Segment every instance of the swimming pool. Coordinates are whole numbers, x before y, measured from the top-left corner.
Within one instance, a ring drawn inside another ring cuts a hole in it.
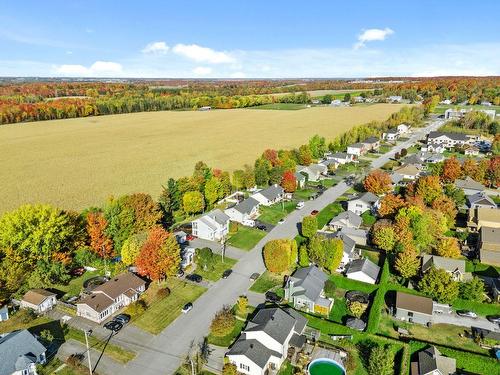
[[[331,359],[324,358],[320,358],[315,360],[310,363],[308,367],[308,371],[309,375],[346,375],[345,370],[342,365]]]

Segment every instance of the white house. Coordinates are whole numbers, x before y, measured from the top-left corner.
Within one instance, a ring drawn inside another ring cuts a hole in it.
[[[362,215],[365,211],[372,211],[377,205],[380,199],[376,195],[370,192],[366,192],[359,196],[348,201],[348,210],[358,215]]]
[[[458,110],[450,108],[446,110],[444,115],[445,119],[459,119],[463,117],[468,113],[472,111],[474,109],[465,109],[463,108]],[[476,111],[486,113],[493,121],[495,118],[496,112],[495,110],[485,109],[474,110]]]
[[[338,99],[335,99],[331,101],[330,106],[335,107],[343,106],[342,105],[342,101]]]
[[[265,206],[269,206],[273,204],[281,201],[284,197],[284,189],[278,185],[274,185],[259,191],[252,195],[251,197],[258,201],[261,204]]]
[[[101,323],[117,311],[133,302],[137,300],[140,294],[144,292],[146,287],[146,282],[131,272],[126,272],[114,277],[105,283],[100,285],[92,290],[91,294],[76,303],[77,309],[77,315],[98,323]]]
[[[451,148],[457,146],[462,146],[469,145],[471,141],[470,137],[464,134],[460,133],[444,132],[433,131],[428,134],[427,139],[427,144],[439,144],[447,148]]]
[[[403,99],[402,96],[393,95],[388,97],[388,101],[392,103],[400,103],[402,100]]]
[[[195,248],[191,247],[186,247],[181,250],[181,261],[180,265],[182,269],[184,269],[192,264],[193,264],[195,255]]]
[[[259,213],[259,203],[255,198],[249,197],[241,202],[225,210],[225,214],[229,216],[231,220],[237,222],[242,223],[247,220],[253,220],[258,217]]]
[[[450,99],[446,99],[442,101],[438,104],[447,105],[451,105],[451,101]]]
[[[46,353],[47,349],[37,339],[34,335],[27,330],[23,329],[14,331],[0,335],[0,375],[37,375],[36,365],[42,365],[46,363]]]
[[[56,294],[43,289],[32,289],[27,292],[23,297],[20,302],[20,307],[33,309],[35,312],[40,313],[50,310],[57,302]]]
[[[346,164],[354,161],[354,157],[352,154],[340,152],[330,154],[326,156],[326,160],[329,161],[334,161],[339,164]]]
[[[483,192],[478,192],[472,195],[469,195],[466,197],[468,206],[472,209],[479,208],[492,208],[496,209],[498,207],[497,206],[493,199],[487,195]]]
[[[366,153],[367,152],[366,145],[363,143],[358,142],[350,145],[347,148],[347,153],[350,154],[357,156],[360,156]]]
[[[394,176],[401,176],[402,181],[403,180],[413,180],[417,179],[420,175],[422,171],[417,166],[410,164],[406,165],[404,165],[394,170],[392,174]]]
[[[492,106],[492,103],[488,101],[482,101],[480,104],[480,105],[485,106]]]
[[[405,124],[400,124],[397,126],[397,130],[400,135],[407,134],[408,134],[410,130],[410,126],[409,126]]]
[[[421,150],[425,152],[429,152],[441,154],[445,152],[443,151],[446,151],[446,149],[445,145],[438,143],[431,142],[426,144],[421,147]]]
[[[345,272],[347,278],[356,280],[371,284],[376,284],[380,271],[380,267],[374,263],[367,259],[356,259],[351,262],[347,267],[346,274]]]
[[[308,182],[309,181],[319,181],[321,177],[322,176],[327,175],[328,171],[328,167],[324,164],[318,163],[320,164],[312,164],[308,166],[302,166],[300,165],[296,166],[296,172],[302,174],[307,175]]]
[[[247,375],[265,375],[276,374],[287,357],[289,348],[293,347],[299,350],[303,347],[305,340],[303,333],[307,323],[307,319],[293,309],[289,308],[284,309],[278,308],[267,308],[259,310],[255,316],[249,321],[245,329],[237,340],[226,354],[228,361],[236,366],[238,372]]]
[[[219,241],[228,234],[229,228],[230,217],[219,209],[215,209],[197,219],[193,220],[192,225],[192,234],[200,238],[213,241]]]
[[[391,141],[396,141],[399,137],[400,134],[399,133],[397,129],[390,129],[386,131],[388,132],[383,133],[382,137],[384,140]]]

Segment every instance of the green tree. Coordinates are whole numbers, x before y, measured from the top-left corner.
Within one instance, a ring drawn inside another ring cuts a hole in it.
[[[316,134],[309,141],[309,146],[312,156],[316,159],[322,158],[327,150],[326,142],[324,137],[320,137],[320,136]]]
[[[183,207],[185,212],[189,214],[194,214],[202,212],[204,210],[205,204],[203,196],[199,191],[189,191],[184,194],[183,199]]]
[[[299,147],[298,155],[299,163],[306,166],[310,165],[312,162],[312,158],[313,158],[309,145],[303,145]]]
[[[458,297],[459,293],[459,284],[452,279],[452,275],[443,269],[438,269],[431,267],[424,275],[418,284],[419,290],[426,294],[433,299],[443,303],[450,303]]]
[[[394,375],[394,354],[390,349],[390,345],[377,345],[372,348],[370,352],[368,363],[368,374],[387,375]]]
[[[205,196],[205,200],[208,206],[209,207],[213,207],[214,203],[216,203],[221,195],[222,190],[222,186],[220,182],[217,178],[213,177],[206,182],[204,192]]]
[[[245,189],[245,171],[241,170],[235,170],[233,173],[233,177],[232,182],[236,190],[242,190],[244,187]]]
[[[303,236],[307,238],[309,238],[313,237],[316,233],[318,229],[318,223],[317,218],[316,216],[308,215],[310,216],[305,216],[302,221],[301,230]]]
[[[141,248],[144,243],[146,239],[146,234],[144,233],[133,235],[126,240],[123,244],[121,250],[121,262],[128,266],[134,264],[136,259],[140,252]]]
[[[470,300],[478,302],[483,302],[485,295],[485,290],[484,283],[479,277],[475,276],[466,282],[460,284],[459,289],[459,297],[466,300]]]
[[[114,247],[117,252],[121,251],[122,243],[134,233],[135,215],[133,208],[126,204],[127,196],[122,196],[117,199],[113,198],[109,199],[104,208],[104,218],[106,219],[107,223],[105,234],[113,240]]]
[[[196,259],[195,259],[197,266],[204,270],[207,270],[212,268],[213,267],[214,257],[213,251],[209,248],[207,247],[203,247],[205,248],[197,249],[196,254]]]
[[[407,248],[397,254],[394,267],[402,277],[408,279],[416,275],[420,267],[420,261],[415,251],[411,248]]]
[[[254,173],[255,177],[255,181],[258,186],[265,186],[269,185],[269,178],[270,180],[269,171],[270,171],[272,167],[270,162],[266,159],[258,158],[255,164]]]
[[[222,370],[222,375],[239,375],[239,373],[235,364],[231,363],[225,363]]]
[[[379,220],[373,225],[372,230],[372,241],[377,247],[381,249],[389,252],[393,250],[395,246],[397,239],[394,229],[389,221],[385,220]]]
[[[443,191],[440,180],[438,176],[424,176],[419,178],[416,182],[415,190],[417,195],[421,196],[426,204],[431,204],[434,200],[442,195]]]
[[[351,94],[349,93],[347,93],[344,95],[343,102],[350,102],[351,98]]]
[[[299,249],[299,260],[298,262],[300,267],[308,267],[310,264],[307,248],[305,245],[301,245]]]
[[[343,243],[341,239],[337,238],[328,239],[320,235],[315,235],[310,239],[308,248],[309,252],[309,258],[320,266],[332,272],[336,270],[339,266],[343,256]]]

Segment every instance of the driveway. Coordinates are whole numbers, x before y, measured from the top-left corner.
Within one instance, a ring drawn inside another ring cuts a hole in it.
[[[211,249],[215,254],[220,254],[222,250],[220,242],[211,241],[198,238],[193,239],[195,240],[190,241],[188,246],[196,248],[200,248],[207,247]],[[242,258],[247,252],[243,250],[237,248],[226,244],[225,255],[230,258],[236,259],[238,260]]]
[[[340,183],[325,191],[321,196],[314,200],[305,202],[305,207],[301,210],[295,210],[286,217],[284,223],[275,227],[250,251],[242,254],[238,262],[233,268],[233,274],[227,279],[222,279],[215,283],[199,298],[194,302],[194,306],[189,314],[182,314],[163,331],[151,339],[148,346],[150,350],[146,350],[139,353],[136,358],[127,364],[121,374],[140,375],[157,374],[173,374],[189,352],[194,343],[198,343],[209,333],[209,326],[214,315],[225,305],[233,305],[239,296],[248,293],[248,289],[252,283],[248,277],[255,272],[263,273],[265,269],[261,254],[262,248],[269,240],[284,238],[294,238],[298,233],[299,224],[304,216],[308,215],[313,210],[321,210],[346,192],[349,188],[344,182]],[[404,148],[408,148],[417,140],[423,138],[428,131],[436,130],[443,122],[438,120],[425,128],[416,130],[409,140],[402,143],[389,152],[372,161],[372,168],[379,168],[388,161],[397,152]]]
[[[433,314],[433,320],[432,318],[434,324],[440,324],[440,323],[466,327],[478,327],[483,329],[487,329],[493,331],[500,332],[499,325],[488,321],[486,318],[480,317],[476,318],[476,319],[458,316],[456,313],[453,312],[449,314]]]

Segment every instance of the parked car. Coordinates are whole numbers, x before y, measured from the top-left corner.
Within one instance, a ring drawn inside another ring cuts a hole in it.
[[[487,320],[493,323],[500,324],[500,315],[489,315],[491,316],[486,316]]]
[[[196,237],[191,234],[189,234],[186,236],[186,240],[189,241],[193,241]]]
[[[228,269],[224,271],[222,275],[222,278],[225,279],[226,279],[231,275],[233,271],[230,269]]]
[[[257,225],[256,228],[260,230],[264,230],[264,232],[267,228],[265,225],[261,224]]]
[[[197,274],[190,274],[186,276],[186,279],[193,282],[200,283],[202,280],[202,276]]]
[[[457,315],[464,317],[473,318],[473,319],[477,318],[477,314],[471,311],[467,310],[460,310],[456,311]]]
[[[113,318],[113,321],[116,321],[122,324],[123,325],[127,324],[130,320],[131,319],[130,315],[126,314],[119,314]]]
[[[78,276],[82,276],[86,271],[84,267],[75,267],[77,268],[73,268],[70,272],[70,275],[73,276],[77,277]]]
[[[282,224],[286,221],[284,219],[280,219],[278,222],[278,224]]]
[[[186,304],[185,304],[183,308],[182,309],[182,313],[187,313],[192,310],[193,306],[194,305],[190,302]]]
[[[242,221],[242,225],[250,227],[255,227],[255,221],[250,219],[247,219]]]
[[[123,327],[123,324],[117,321],[113,320],[110,321],[104,324],[104,328],[105,328],[116,333],[116,332],[120,331]]]
[[[176,275],[178,277],[183,277],[184,275],[184,271],[181,269],[179,269]]]
[[[252,273],[250,277],[250,280],[254,280],[253,281],[257,280],[260,276],[260,274],[258,273]]]
[[[314,210],[313,211],[312,210],[310,214],[311,216],[315,216],[320,212],[318,210]]]
[[[302,201],[301,201],[297,203],[296,208],[297,209],[302,209],[304,207],[305,203]]]
[[[267,302],[276,303],[282,302],[280,301],[282,300],[275,292],[269,291],[265,293],[265,297]]]

